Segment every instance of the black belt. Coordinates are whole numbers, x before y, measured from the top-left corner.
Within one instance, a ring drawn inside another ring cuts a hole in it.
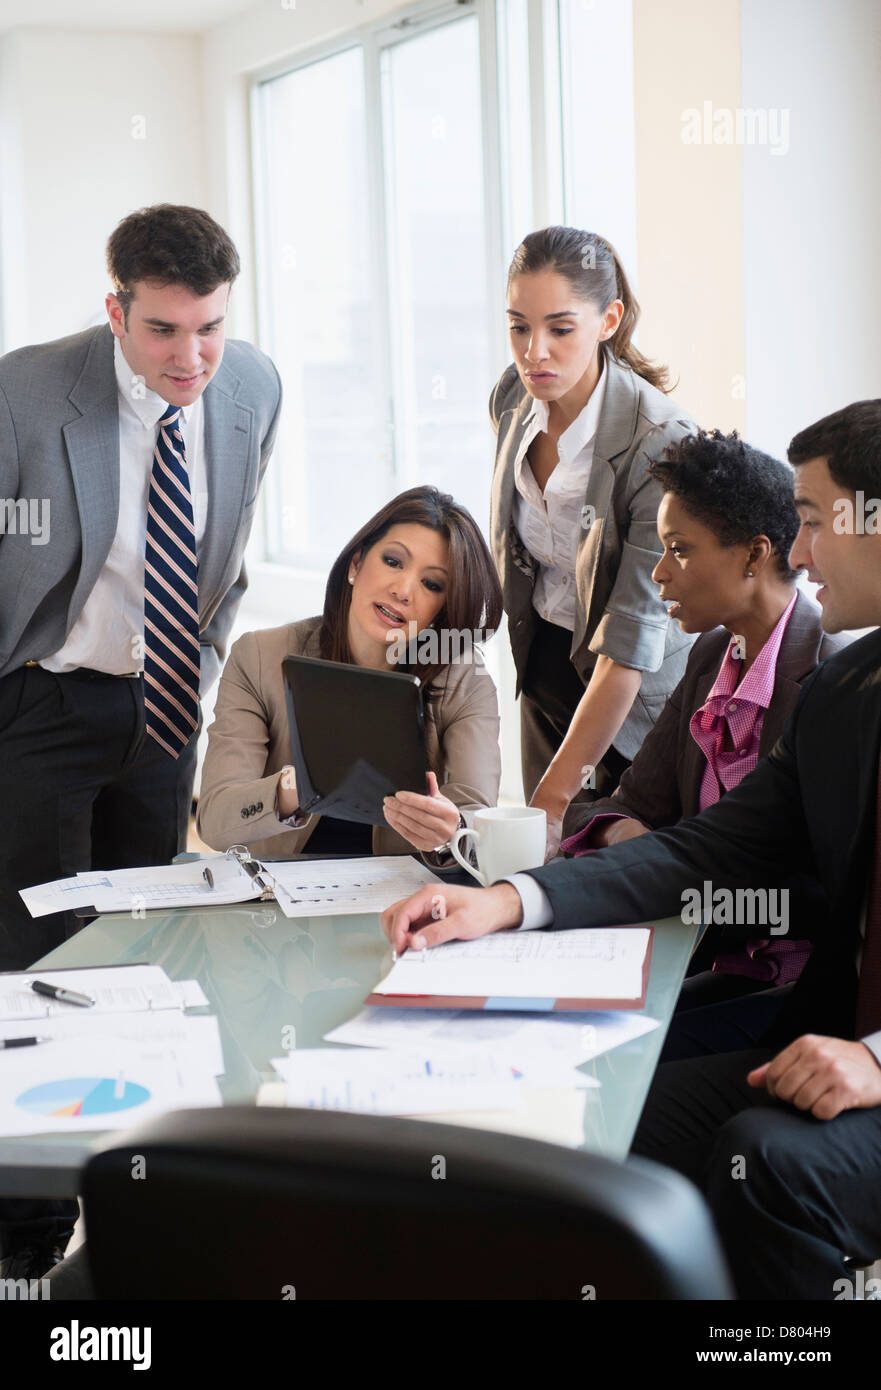
[[[74,670],[63,672],[48,672],[54,675],[62,675],[73,679],[88,680],[102,679],[107,680],[116,680],[125,679],[136,680],[140,679],[141,673],[124,673],[119,675],[88,668],[75,668]],[[41,664],[36,661],[30,660],[24,663],[25,667],[37,667]]]

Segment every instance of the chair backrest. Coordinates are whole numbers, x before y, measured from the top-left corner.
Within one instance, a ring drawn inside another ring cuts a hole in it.
[[[245,1299],[722,1299],[734,1296],[709,1213],[697,1189],[673,1171],[640,1159],[621,1163],[554,1145],[446,1124],[308,1110],[228,1107],[176,1112],[113,1138],[85,1167],[83,1194],[91,1271],[98,1298]]]

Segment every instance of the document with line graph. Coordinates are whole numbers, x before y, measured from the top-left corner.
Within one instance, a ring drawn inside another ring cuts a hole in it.
[[[471,941],[454,941],[420,952],[407,950],[366,1001],[370,1005],[394,1004],[399,1007],[580,1011],[594,1009],[638,1009],[644,1006],[650,961],[653,929],[644,923],[631,926],[580,929],[562,932],[500,932]]]

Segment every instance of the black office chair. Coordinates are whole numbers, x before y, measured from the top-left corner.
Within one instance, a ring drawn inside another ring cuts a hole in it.
[[[400,1119],[292,1109],[228,1107],[177,1112],[117,1136],[86,1165],[83,1190],[88,1254],[97,1298],[127,1299],[622,1299],[728,1299],[734,1295],[707,1209],[698,1191],[679,1174],[643,1160],[619,1162],[541,1142],[450,1125]]]

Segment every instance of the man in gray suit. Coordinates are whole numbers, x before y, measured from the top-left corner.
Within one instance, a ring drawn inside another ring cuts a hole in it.
[[[199,724],[198,697],[218,676],[228,633],[246,585],[243,555],[280,416],[281,384],[272,361],[246,342],[224,340],[224,320],[240,260],[230,237],[203,210],[161,204],[126,216],[110,237],[106,255],[114,291],[107,296],[108,323],[67,338],[10,352],[0,360],[0,798],[5,810],[0,876],[0,969],[24,969],[82,925],[65,912],[32,922],[18,895],[22,887],[86,870],[166,863],[185,846]],[[0,1209],[0,1254],[8,1256],[10,1243]]]

